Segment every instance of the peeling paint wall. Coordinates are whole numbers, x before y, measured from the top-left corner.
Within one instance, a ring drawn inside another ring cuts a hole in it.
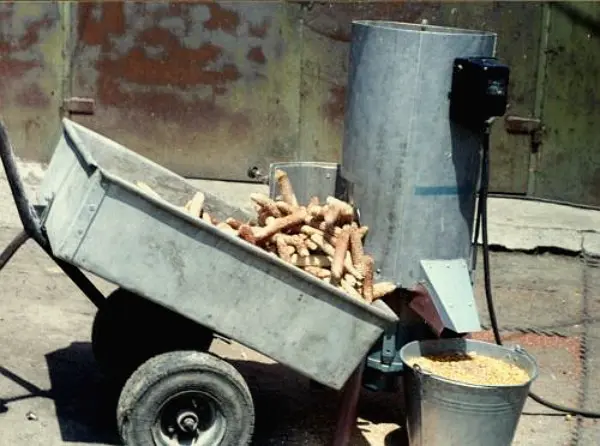
[[[77,5],[77,34],[79,38],[73,57],[73,94],[96,99],[96,112],[93,116],[77,117],[79,121],[122,142],[159,163],[184,175],[225,179],[247,179],[247,169],[252,165],[266,166],[271,159],[293,160],[298,158],[299,27],[292,10],[285,4],[254,2],[222,4],[160,3],[124,3],[109,2],[99,4],[85,3]]]
[[[60,6],[56,3],[34,3],[2,2],[0,6],[0,71],[2,79],[0,83],[0,116],[9,130],[9,136],[18,156],[47,161],[51,155],[51,151],[57,136],[63,92],[63,50],[64,36],[60,16]]]
[[[538,155],[532,155],[531,135],[508,133],[502,121],[496,123],[492,137],[492,190],[600,204],[600,161],[596,123],[600,116],[595,86],[600,83],[597,58],[599,4],[579,2],[571,7],[587,16],[587,22],[552,2],[552,25],[545,28],[542,2],[394,2],[388,1],[324,2],[251,0],[242,2],[232,0],[216,2],[7,2],[0,4],[0,54],[2,118],[7,124],[19,155],[47,161],[58,127],[63,100],[72,97],[92,98],[96,103],[93,115],[71,114],[72,118],[125,144],[132,149],[181,174],[194,177],[248,181],[247,170],[255,166],[264,172],[270,162],[295,160],[338,161],[341,153],[351,20],[378,19],[415,22],[425,19],[433,24],[495,31],[499,37],[498,56],[511,67],[509,114],[527,118],[542,118],[547,128]]]

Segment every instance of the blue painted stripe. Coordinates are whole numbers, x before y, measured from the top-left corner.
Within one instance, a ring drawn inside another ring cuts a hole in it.
[[[472,191],[469,187],[445,186],[423,186],[419,187],[415,187],[414,194],[418,196],[440,196],[463,195],[469,193]]]

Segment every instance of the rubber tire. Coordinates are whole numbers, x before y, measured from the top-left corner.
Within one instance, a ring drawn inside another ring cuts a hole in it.
[[[150,358],[159,354],[176,350],[185,350],[208,351],[213,339],[212,331],[163,307],[126,290],[119,288],[108,297],[106,303],[97,311],[93,324],[91,337],[93,353],[101,371],[109,380],[113,381],[120,387],[140,365]]]
[[[160,355],[150,359],[139,367],[126,382],[121,392],[117,408],[117,418],[118,430],[122,440],[126,446],[149,446],[155,444],[151,432],[153,422],[157,419],[160,408],[167,399],[181,391],[198,390],[209,394],[217,401],[226,418],[226,426],[225,438],[217,446],[245,446],[250,444],[254,430],[255,414],[252,396],[244,379],[232,365],[208,353],[188,351],[177,351]]]

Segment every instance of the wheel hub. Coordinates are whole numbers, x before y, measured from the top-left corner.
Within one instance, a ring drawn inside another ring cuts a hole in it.
[[[164,446],[212,446],[219,443],[225,433],[226,421],[218,407],[215,401],[202,392],[186,391],[174,395],[165,402],[159,413],[153,434],[157,445]]]
[[[198,428],[199,424],[199,419],[198,415],[194,412],[190,411],[183,411],[178,414],[177,419],[177,425],[182,432],[187,433],[191,433],[195,432]]]

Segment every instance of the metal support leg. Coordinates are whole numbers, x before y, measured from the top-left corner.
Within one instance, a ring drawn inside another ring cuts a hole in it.
[[[12,240],[0,254],[0,270],[2,270],[5,266],[24,243],[30,238],[29,234],[24,230],[23,230]]]
[[[362,377],[365,365],[364,360],[350,378],[342,390],[342,395],[334,437],[332,446],[348,446],[350,441],[351,433],[356,421],[359,398],[362,385]]]
[[[78,287],[93,304],[98,308],[105,304],[106,298],[90,280],[84,274],[80,269],[64,261],[51,256],[52,258],[63,271]]]

